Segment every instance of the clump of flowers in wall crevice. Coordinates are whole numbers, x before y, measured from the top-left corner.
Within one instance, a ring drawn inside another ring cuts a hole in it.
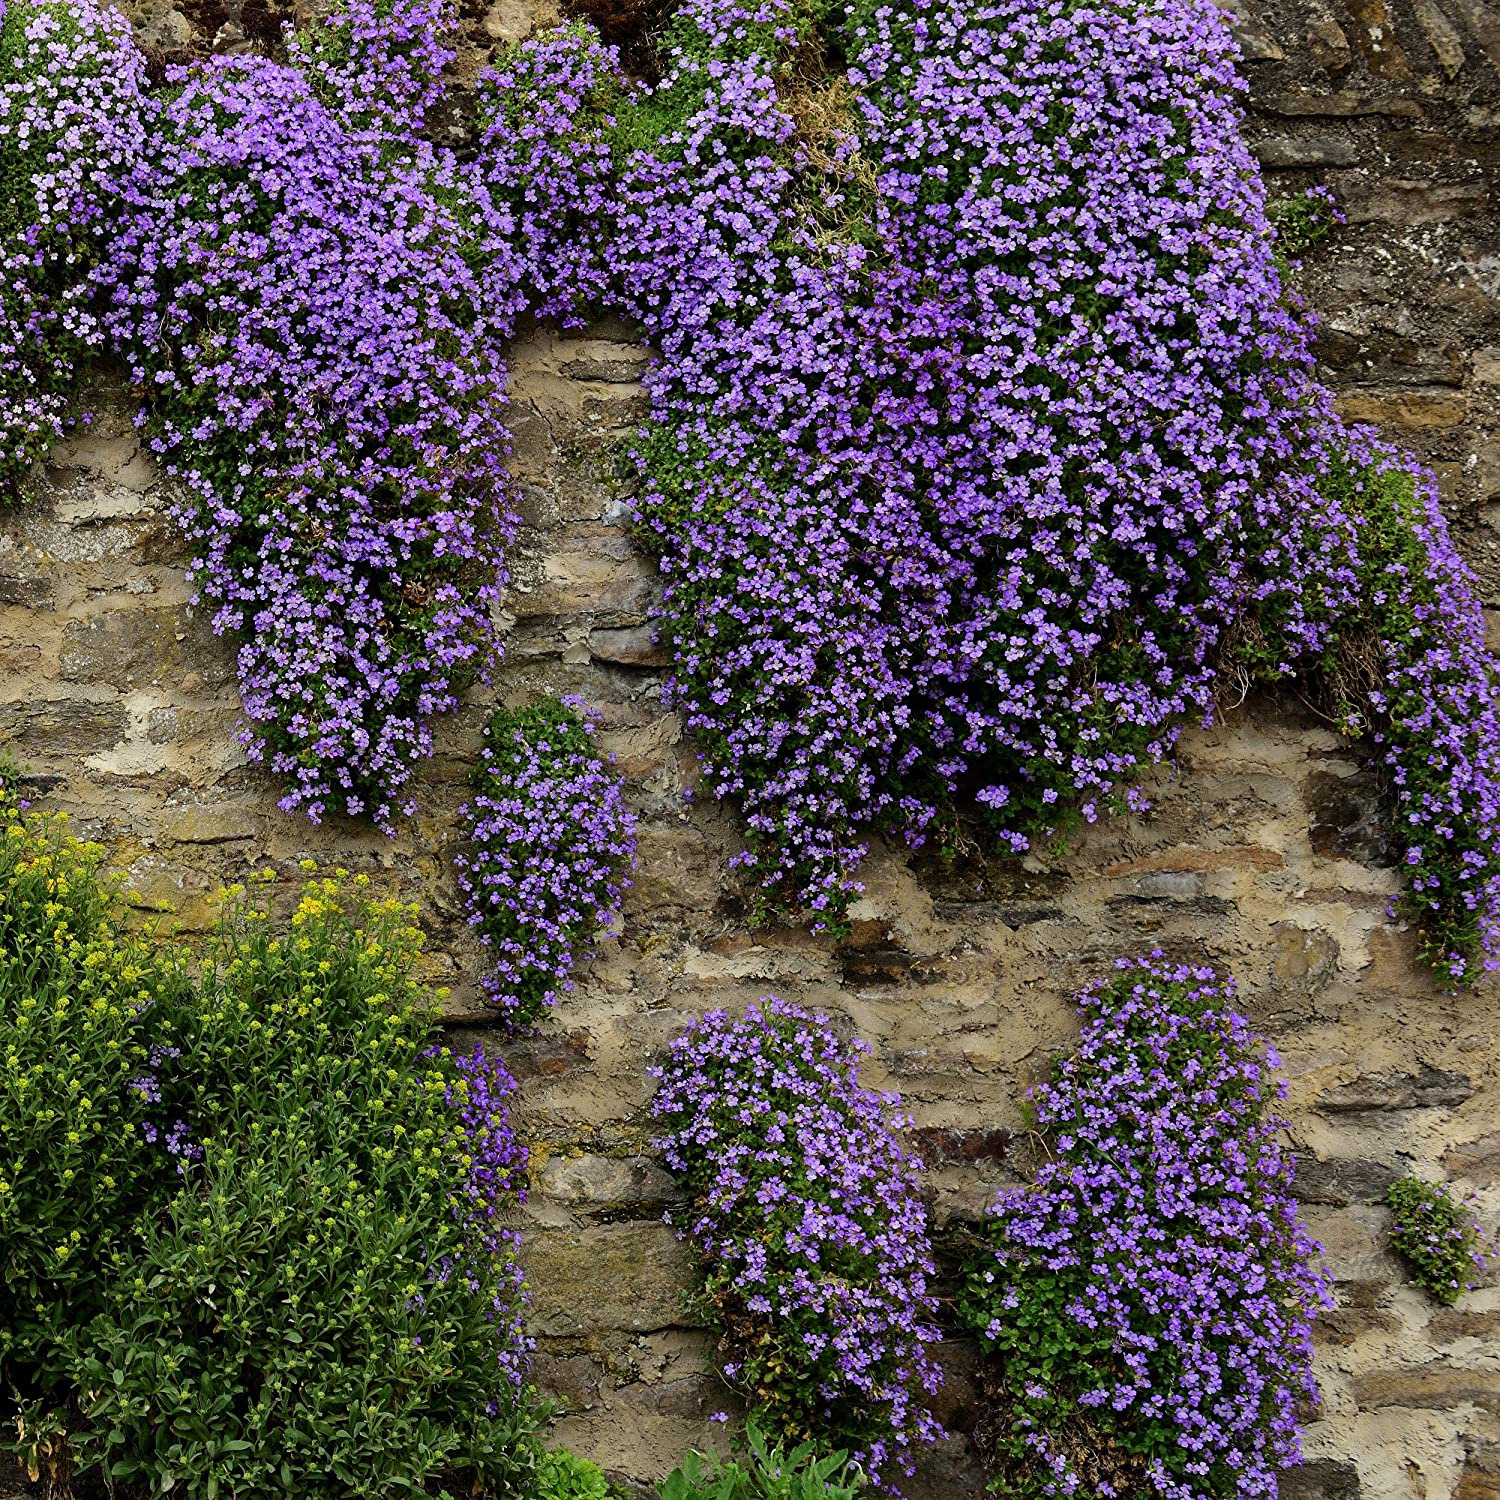
[[[843,1040],[827,1018],[769,996],[737,1020],[721,1010],[709,1013],[672,1044],[652,1106],[666,1162],[681,1176],[693,1202],[676,1220],[697,1258],[702,1278],[695,1305],[720,1339],[723,1372],[771,1436],[843,1450],[885,1488],[898,1484],[920,1446],[942,1435],[927,1405],[939,1382],[930,1347],[937,1339],[930,1232],[919,1186],[920,1164],[899,1142],[898,1097],[871,1091],[859,1081],[864,1045]]]
[[[1081,1043],[1031,1097],[1046,1156],[1031,1186],[1000,1193],[965,1262],[959,1317],[991,1355],[992,1410],[984,1432],[1001,1493],[1017,1496],[1164,1496],[1176,1500],[1275,1496],[1278,1470],[1300,1461],[1299,1422],[1319,1399],[1312,1371],[1311,1325],[1318,1308],[1332,1305],[1331,1286],[1292,1197],[1293,1164],[1276,1106],[1287,1087],[1275,1078],[1277,1059],[1237,1010],[1233,984],[1208,968],[1173,964],[1157,956],[1118,964],[1115,976],[1081,993]]]
[[[467,842],[455,861],[468,916],[487,952],[486,994],[512,1026],[525,1027],[537,1022],[573,985],[572,972],[579,955],[600,928],[616,922],[636,848],[636,818],[625,802],[621,778],[597,744],[597,724],[579,698],[542,699],[523,709],[495,711],[486,726],[483,749],[473,777],[474,797],[462,810]]]
[[[977,814],[997,847],[1026,852],[1112,806],[1142,806],[1138,783],[1189,723],[1211,719],[1224,670],[1312,679],[1341,723],[1377,738],[1412,879],[1403,905],[1442,972],[1460,978],[1500,945],[1500,726],[1474,582],[1455,554],[1427,473],[1338,418],[1312,370],[1309,321],[1288,296],[1263,186],[1241,132],[1240,83],[1228,22],[1210,0],[1074,5],[1058,0],[916,0],[898,7],[687,2],[660,33],[661,82],[633,89],[595,37],[576,28],[523,47],[505,77],[531,79],[544,54],[571,81],[567,108],[537,113],[555,139],[528,156],[546,203],[557,162],[587,159],[590,202],[601,196],[599,142],[613,148],[612,223],[594,240],[573,236],[580,294],[607,295],[645,327],[661,354],[648,379],[653,415],[636,450],[643,536],[661,554],[673,698],[698,738],[711,788],[742,806],[750,840],[742,859],[763,911],[800,906],[820,925],[840,926],[872,831],[944,846],[958,815]]]

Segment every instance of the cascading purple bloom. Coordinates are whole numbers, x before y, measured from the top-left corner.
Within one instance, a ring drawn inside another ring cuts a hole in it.
[[[940,1381],[927,1347],[937,1339],[930,1279],[934,1275],[918,1160],[904,1151],[895,1133],[909,1122],[891,1113],[901,1101],[861,1086],[858,1061],[868,1048],[840,1040],[826,1019],[772,996],[737,1021],[721,1010],[707,1015],[672,1045],[651,1110],[663,1131],[658,1146],[694,1196],[680,1227],[699,1259],[703,1280],[700,1309],[722,1336],[725,1374],[773,1430],[797,1441],[810,1435],[848,1451],[883,1488],[894,1489],[896,1474],[912,1470],[912,1448],[942,1435],[926,1404]]]
[[[1402,825],[1416,829],[1412,900],[1431,957],[1453,974],[1500,946],[1500,756],[1492,671],[1474,636],[1477,602],[1430,501],[1402,506],[1395,530],[1346,483],[1351,462],[1429,494],[1430,477],[1340,423],[1313,376],[1308,323],[1286,297],[1259,173],[1241,135],[1235,47],[1211,0],[854,4],[819,31],[786,0],[689,0],[662,33],[660,84],[631,92],[596,42],[575,30],[522,49],[505,86],[549,66],[571,80],[565,108],[539,110],[529,158],[490,146],[500,170],[540,181],[538,242],[565,236],[555,175],[578,154],[596,202],[600,139],[614,145],[614,220],[607,235],[565,237],[591,296],[603,274],[662,355],[648,379],[654,416],[638,448],[642,518],[662,556],[673,697],[700,741],[711,788],[744,807],[751,869],[765,906],[791,902],[836,925],[873,830],[923,842],[965,807],[977,807],[999,845],[1019,851],[1135,792],[1141,771],[1171,752],[1184,723],[1209,719],[1225,659],[1272,677],[1337,663],[1338,711],[1382,738]],[[1389,642],[1352,704],[1339,697],[1369,657],[1367,631]],[[1417,539],[1396,590],[1386,587],[1393,536]],[[1404,718],[1406,682],[1433,706]]]
[[[621,778],[595,744],[596,725],[581,700],[569,697],[514,711],[501,710],[491,718],[474,778],[476,796],[460,813],[467,821],[467,848],[454,859],[470,920],[492,957],[493,967],[483,980],[486,993],[514,1026],[532,1025],[573,986],[571,975],[579,953],[597,931],[616,919],[636,848],[636,819],[624,801]]]
[[[1234,1008],[1234,985],[1207,968],[1171,965],[1158,954],[1139,962],[1120,960],[1116,978],[1083,991],[1081,1046],[1032,1097],[1048,1154],[1031,1188],[1006,1191],[994,1202],[984,1244],[968,1260],[961,1315],[997,1357],[1002,1408],[993,1427],[994,1445],[1014,1479],[1030,1478],[1038,1494],[1130,1497],[1149,1492],[1167,1500],[1274,1499],[1277,1470],[1299,1461],[1299,1407],[1317,1404],[1310,1335],[1315,1309],[1332,1305],[1329,1278],[1314,1262],[1320,1248],[1304,1233],[1290,1189],[1294,1170],[1275,1105],[1287,1092],[1271,1071],[1280,1063]]]
[[[123,15],[90,0],[0,0],[0,500],[19,497],[29,472],[70,422],[68,411],[80,358],[102,342],[90,301],[88,270],[122,179],[141,159],[149,110],[144,65]]]
[[[505,242],[511,224],[454,158],[390,128],[369,128],[331,111],[300,70],[257,58],[222,59],[179,73],[160,115],[151,160],[133,175],[102,280],[110,299],[109,326],[147,392],[152,447],[187,485],[177,516],[196,553],[194,575],[201,597],[214,606],[214,628],[237,635],[246,747],[285,781],[284,808],[368,816],[384,829],[411,806],[406,788],[416,763],[431,752],[431,721],[493,657],[490,611],[504,580],[503,551],[515,528],[505,469],[503,344],[520,306],[518,267]],[[356,72],[383,79],[365,50]],[[393,104],[413,104],[400,72]]]
[[[498,1058],[489,1056],[478,1044],[470,1054],[457,1054],[439,1046],[423,1056],[441,1059],[452,1072],[445,1089],[445,1102],[456,1117],[460,1160],[455,1164],[457,1184],[453,1191],[453,1212],[468,1234],[466,1249],[474,1264],[466,1272],[476,1290],[492,1280],[498,1267],[502,1285],[491,1293],[498,1366],[504,1388],[522,1391],[529,1371],[529,1357],[535,1342],[524,1329],[525,1277],[517,1259],[521,1236],[502,1221],[512,1206],[525,1202],[529,1150],[516,1139],[507,1101],[515,1091],[515,1081]]]

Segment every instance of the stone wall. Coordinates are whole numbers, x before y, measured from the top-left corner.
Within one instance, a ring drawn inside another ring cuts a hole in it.
[[[578,691],[597,706],[643,822],[639,867],[622,922],[538,1037],[505,1045],[537,1171],[525,1220],[540,1382],[566,1402],[558,1436],[640,1485],[716,1434],[708,1416],[729,1404],[680,1308],[686,1262],[660,1218],[675,1189],[649,1151],[647,1064],[692,1016],[774,991],[832,1012],[873,1044],[872,1081],[900,1089],[916,1118],[940,1225],[971,1218],[1020,1165],[1021,1095],[1077,1033],[1069,996],[1121,955],[1155,947],[1229,968],[1285,1060],[1305,1211],[1337,1278],[1339,1307],[1319,1324],[1323,1410],[1307,1431],[1310,1464],[1283,1483],[1286,1500],[1493,1500],[1500,1495],[1500,1288],[1486,1287],[1449,1312],[1425,1299],[1386,1251],[1385,1183],[1408,1167],[1478,1190],[1492,1221],[1500,1216],[1500,987],[1446,995],[1413,961],[1411,938],[1384,915],[1396,886],[1371,773],[1294,695],[1235,706],[1218,729],[1188,734],[1176,767],[1153,778],[1152,813],[1095,826],[1058,861],[998,862],[977,853],[948,866],[878,849],[851,938],[839,944],[792,928],[751,930],[725,862],[739,846],[731,813],[685,796],[696,780],[693,748],[659,700],[662,662],[649,631],[655,572],[632,545],[614,450],[641,414],[644,355],[625,328],[602,326],[576,337],[534,328],[513,351],[515,466],[526,522],[504,608],[505,666],[442,730],[414,824],[394,842],[344,822],[315,827],[277,812],[275,786],[236,749],[233,655],[190,606],[165,481],[136,443],[124,385],[106,372],[84,397],[97,421],[56,451],[39,504],[0,519],[0,738],[31,766],[33,794],[74,814],[80,830],[103,841],[141,911],[193,933],[212,920],[214,891],[252,868],[273,866],[295,879],[300,858],[369,871],[421,906],[433,982],[450,985],[453,1027],[484,1029],[479,952],[459,918],[447,847],[487,704],[546,691]],[[1326,327],[1320,349],[1348,411],[1378,420],[1437,464],[1462,544],[1500,606],[1500,242],[1490,196],[1500,133],[1500,17],[1477,0],[1300,0],[1252,9],[1235,5],[1252,88],[1251,131],[1278,192],[1328,179],[1349,205],[1351,224],[1310,255],[1303,282]],[[910,1490],[914,1500],[959,1500],[981,1490],[967,1450],[974,1350],[946,1345],[942,1413],[956,1432]],[[521,34],[535,12],[508,0],[473,18],[476,44]],[[156,7],[151,25],[199,24]]]

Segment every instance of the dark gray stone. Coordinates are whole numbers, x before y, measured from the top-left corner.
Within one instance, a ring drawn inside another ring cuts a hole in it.
[[[1296,1159],[1296,1175],[1292,1193],[1299,1202],[1344,1206],[1355,1204],[1376,1204],[1385,1202],[1387,1190],[1397,1175],[1393,1168],[1383,1163],[1371,1160],[1332,1158],[1324,1160],[1299,1154]]]
[[[1278,1488],[1279,1500],[1362,1500],[1362,1489],[1357,1469],[1352,1463],[1324,1458],[1289,1469],[1280,1476]]]
[[[1000,1127],[968,1129],[936,1126],[919,1128],[910,1133],[917,1154],[929,1168],[956,1163],[995,1162],[1003,1160],[1014,1137],[1011,1131]]]
[[[1321,770],[1312,774],[1303,786],[1303,800],[1308,812],[1310,841],[1315,853],[1324,858],[1343,858],[1378,867],[1389,867],[1395,863],[1387,823],[1387,808],[1384,791],[1376,774],[1367,771],[1341,777]]]
[[[83,700],[0,704],[0,746],[13,745],[22,751],[34,754],[84,756],[109,748],[125,737],[128,718],[123,707],[115,702],[102,703]]]
[[[1321,1112],[1337,1114],[1429,1108],[1453,1108],[1465,1102],[1474,1092],[1469,1074],[1440,1070],[1424,1064],[1416,1073],[1365,1074],[1350,1083],[1325,1091],[1316,1105]]]
[[[1255,154],[1263,166],[1270,169],[1297,169],[1338,167],[1354,165],[1358,155],[1353,143],[1344,137],[1320,135],[1313,137],[1274,137],[1263,140],[1255,146]]]
[[[18,606],[33,609],[50,609],[54,608],[55,584],[48,578],[0,575],[0,606]]]

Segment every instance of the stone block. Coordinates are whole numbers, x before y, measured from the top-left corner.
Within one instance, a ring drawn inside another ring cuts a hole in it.
[[[1421,106],[1414,100],[1353,90],[1329,93],[1308,90],[1262,94],[1254,96],[1253,103],[1258,110],[1288,118],[1329,118],[1348,119],[1382,115],[1403,118],[1420,119],[1423,113]]]
[[[1443,1155],[1443,1165],[1451,1176],[1461,1178],[1477,1186],[1491,1186],[1500,1181],[1500,1132],[1493,1132],[1474,1140],[1452,1146]]]
[[[521,1255],[533,1300],[529,1325],[538,1336],[576,1336],[599,1331],[649,1332],[689,1324],[680,1296],[690,1283],[689,1254],[666,1225],[658,1223],[619,1223],[592,1226],[579,1232],[535,1232],[524,1237]]]
[[[1371,1308],[1340,1308],[1319,1312],[1312,1327],[1315,1346],[1322,1348],[1342,1348],[1354,1344],[1361,1338],[1371,1334],[1387,1335],[1396,1332],[1400,1325],[1397,1318],[1391,1313]]]
[[[63,634],[61,676],[65,681],[108,684],[122,690],[137,684],[175,684],[200,688],[222,686],[234,671],[229,646],[215,639],[205,624],[189,612],[168,608],[118,609],[66,624]]]
[[[1471,1309],[1466,1307],[1442,1308],[1434,1313],[1428,1324],[1428,1332],[1437,1342],[1450,1343],[1468,1339],[1480,1340],[1490,1347],[1500,1347],[1500,1309]]]
[[[928,1168],[960,1163],[997,1162],[1005,1159],[1014,1135],[1005,1128],[933,1126],[914,1129],[911,1133],[912,1146]]]
[[[1336,1158],[1322,1159],[1298,1153],[1293,1193],[1298,1202],[1339,1206],[1358,1204],[1376,1205],[1385,1203],[1387,1190],[1397,1175],[1394,1168],[1382,1162],[1359,1159]]]
[[[672,658],[667,646],[656,641],[654,627],[646,625],[632,627],[592,630],[588,642],[591,655],[597,659],[623,665],[640,666],[660,666],[668,664]]]
[[[717,903],[717,888],[723,877],[723,864],[701,832],[691,827],[666,828],[648,825],[639,831],[634,885],[624,898],[626,912],[644,912],[666,907],[707,910]]]
[[[1366,422],[1407,432],[1424,432],[1457,428],[1467,418],[1467,403],[1462,395],[1445,388],[1339,396],[1335,403],[1340,414],[1351,422]]]
[[[570,1156],[554,1155],[547,1160],[534,1190],[541,1195],[568,1206],[596,1215],[627,1214],[635,1219],[658,1215],[683,1196],[675,1178],[656,1162],[647,1158],[618,1159],[594,1155]]]
[[[1396,1406],[1425,1410],[1455,1411],[1466,1408],[1476,1408],[1492,1415],[1500,1415],[1500,1370],[1458,1370],[1447,1361],[1434,1361],[1423,1365],[1366,1371],[1354,1377],[1351,1387],[1355,1401],[1366,1410]]]
[[[1362,1500],[1362,1489],[1357,1469],[1353,1463],[1332,1459],[1319,1459],[1286,1470],[1278,1478],[1278,1500]]]
[[[1254,146],[1255,154],[1263,167],[1270,169],[1300,169],[1341,167],[1353,165],[1357,159],[1357,152],[1352,142],[1344,137],[1324,134],[1310,137],[1282,136],[1265,138]]]
[[[514,589],[506,593],[505,606],[519,618],[541,615],[603,615],[608,625],[643,624],[658,594],[656,570],[651,562],[633,551],[628,540],[615,529],[581,526],[572,529],[588,534],[569,538],[563,547],[546,555],[543,579],[537,588],[526,594]]]
[[[1459,33],[1449,18],[1433,0],[1414,0],[1414,7],[1419,23],[1443,73],[1450,81],[1462,71],[1466,60]]]
[[[1345,777],[1317,770],[1303,784],[1302,795],[1308,816],[1310,841],[1314,852],[1323,858],[1341,858],[1386,868],[1395,863],[1381,785],[1373,772],[1359,772]]]
[[[1463,219],[1483,209],[1488,203],[1488,190],[1482,182],[1434,182],[1414,179],[1378,178],[1365,187],[1345,190],[1344,211],[1350,224],[1385,223],[1403,227],[1414,227]],[[1451,408],[1444,408],[1444,415],[1414,419],[1408,414],[1401,418],[1401,425],[1446,426],[1462,419],[1462,410],[1456,418],[1446,415]]]
[[[51,610],[55,605],[56,587],[54,580],[48,577],[36,575],[23,576],[0,574],[0,606],[9,606],[35,610]]]
[[[587,1029],[577,1028],[564,1032],[548,1028],[533,1036],[509,1042],[504,1049],[504,1059],[507,1067],[518,1080],[529,1078],[557,1078],[589,1070],[592,1066],[590,1055],[591,1034]]]
[[[1443,1070],[1424,1064],[1417,1071],[1409,1073],[1393,1072],[1363,1074],[1352,1082],[1325,1091],[1319,1098],[1316,1106],[1320,1112],[1333,1114],[1457,1107],[1473,1096],[1472,1078],[1462,1072]]]
[[[0,745],[11,745],[28,754],[79,757],[97,753],[112,747],[125,737],[128,716],[120,703],[73,699],[48,701],[0,704]]]
[[[593,1361],[585,1355],[555,1356],[539,1351],[532,1360],[532,1379],[541,1392],[562,1404],[566,1411],[586,1411],[598,1406],[600,1393],[600,1371]]]

